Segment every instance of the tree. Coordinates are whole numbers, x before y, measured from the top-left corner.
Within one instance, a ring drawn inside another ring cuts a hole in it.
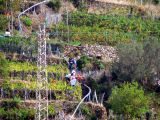
[[[123,81],[124,79],[128,81],[134,80],[140,78],[142,77],[140,76],[144,76],[144,69],[143,58],[144,52],[143,47],[141,43],[137,43],[136,41],[131,41],[133,42],[126,44],[128,43],[122,43],[118,44],[117,49],[117,54],[119,58],[119,61],[115,62],[114,67],[113,65],[113,69],[117,76],[120,81]]]
[[[149,110],[149,103],[150,97],[144,95],[144,89],[143,91],[142,87],[139,87],[137,82],[134,82],[130,83],[126,83],[122,84],[120,88],[119,89],[116,85],[115,89],[113,89],[110,97],[109,98],[108,102],[111,106],[111,107],[114,111],[114,112],[118,114],[122,114],[127,120],[130,119],[130,120],[134,118],[139,117],[144,114]]]
[[[147,86],[148,85],[150,87],[156,85],[158,81],[159,78],[160,80],[160,43],[158,39],[154,38],[155,39],[149,38],[141,42],[132,41],[131,43],[122,43],[118,44],[117,49],[117,54],[119,58],[119,59],[113,66],[113,71],[117,77],[117,79],[123,82],[125,80],[129,81],[134,80],[135,80],[142,83],[143,86]]]

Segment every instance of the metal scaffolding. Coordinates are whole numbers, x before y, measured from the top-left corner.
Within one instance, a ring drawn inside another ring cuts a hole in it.
[[[41,25],[40,25],[39,29],[38,38],[38,48],[37,65],[37,69],[38,67],[37,74],[37,87],[36,92],[37,106],[36,111],[37,109],[35,119],[38,120],[47,120],[48,118],[48,93],[47,82],[48,84],[47,77],[47,73],[46,56],[46,37],[45,24]]]

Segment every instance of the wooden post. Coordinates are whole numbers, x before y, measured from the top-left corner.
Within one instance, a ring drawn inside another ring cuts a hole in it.
[[[143,5],[143,0],[141,0],[141,5]]]
[[[68,43],[69,45],[69,32],[68,19],[68,10],[67,13],[67,31]]]
[[[25,85],[25,101],[27,98],[27,89]]]
[[[22,80],[24,80],[24,75],[25,77],[24,71],[23,69],[22,74]]]
[[[61,41],[63,41],[63,31],[62,29],[61,36]]]
[[[50,90],[50,101],[52,98],[51,94],[52,92],[50,88]]]
[[[96,91],[95,89],[94,95],[95,95],[96,102],[98,105],[97,93],[96,95]]]
[[[14,89],[10,91],[12,91],[12,98],[14,99],[15,98]]]
[[[1,89],[1,99],[5,98],[4,97],[4,91],[2,87]]]
[[[103,105],[103,101],[105,93],[103,93],[102,96],[101,101],[101,105]]]
[[[16,71],[14,69],[13,78],[17,77],[16,76]]]
[[[57,26],[58,22],[57,24],[58,19],[57,21],[58,17],[56,17],[56,40],[58,40],[58,26],[57,28],[58,24]]]
[[[89,97],[89,103],[91,100],[91,95],[87,96]]]

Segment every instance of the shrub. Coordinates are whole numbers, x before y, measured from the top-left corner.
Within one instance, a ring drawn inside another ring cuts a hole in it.
[[[4,30],[5,31],[8,27],[8,25],[9,21],[5,15],[0,15],[0,30]]]
[[[0,53],[0,76],[1,78],[5,78],[8,77],[8,63],[6,59],[4,57],[2,53]]]
[[[15,98],[14,100],[2,101],[0,107],[0,116],[2,120],[16,120],[14,119],[19,120],[33,120],[35,115],[35,111],[36,110],[25,107],[22,107],[20,104],[20,98]]]
[[[23,17],[22,15],[21,19],[24,24],[28,26],[30,26],[34,23],[27,17]]]
[[[82,56],[84,57],[80,57],[82,58],[77,61],[77,66],[79,70],[80,70],[85,67],[85,66],[89,61],[89,60],[88,56]]]
[[[34,109],[26,108],[19,108],[21,109],[13,108],[15,109],[12,108],[6,111],[5,112],[4,108],[0,108],[0,115],[2,120],[16,120],[14,119],[19,120],[34,120],[35,114],[35,110]]]
[[[92,114],[90,108],[87,106],[81,105],[80,108],[82,112],[83,115],[87,115],[87,119],[92,120],[96,120],[97,119],[96,115]]]
[[[80,58],[77,62],[77,66],[79,70],[80,70],[85,67],[90,70],[95,69],[103,69],[104,68],[104,64],[96,58],[89,58],[88,56],[84,56]]]
[[[154,0],[154,4],[159,4],[160,0]]]
[[[53,11],[58,12],[59,12],[60,9],[62,5],[62,2],[58,0],[52,0],[48,2],[47,5],[48,7],[52,8]]]
[[[78,7],[80,3],[79,4],[79,0],[71,0],[71,2],[75,5],[73,6]]]
[[[7,110],[14,108],[20,108],[20,98],[16,98],[15,96],[14,100],[2,101],[1,106],[2,107],[6,108],[4,109]]]
[[[91,112],[88,106],[86,106],[82,105],[80,108],[82,112],[82,114],[89,115],[90,117],[91,113]]]
[[[151,87],[157,84],[158,80],[157,78],[159,77],[158,74],[160,70],[160,44],[159,40],[153,39],[147,39],[140,43],[140,42],[133,41],[130,43],[121,43],[117,45],[117,53],[119,60],[119,61],[114,63],[114,71],[116,74],[118,78],[118,80],[122,81],[127,80],[129,81],[134,80],[139,81],[143,86],[152,88]]]
[[[149,108],[149,103],[150,97],[145,96],[144,94],[144,90],[140,87],[139,87],[137,82],[134,82],[130,83],[126,83],[122,84],[120,88],[119,89],[116,85],[115,89],[113,89],[108,101],[110,105],[111,103],[111,108],[118,114],[123,114],[125,117],[125,119],[131,119],[135,118],[139,116],[139,117],[147,112],[148,112]]]

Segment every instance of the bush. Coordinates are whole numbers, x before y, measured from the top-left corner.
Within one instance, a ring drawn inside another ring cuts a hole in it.
[[[53,118],[53,116],[54,116],[59,112],[56,111],[54,106],[53,105],[49,105],[48,107],[48,111],[49,117]]]
[[[8,27],[9,21],[5,15],[0,15],[0,30],[4,30],[5,31]]]
[[[160,0],[154,0],[154,4],[159,4]]]
[[[150,97],[145,96],[144,94],[144,90],[140,87],[139,87],[137,82],[134,82],[130,83],[126,83],[122,84],[120,88],[119,89],[116,85],[115,89],[113,89],[108,101],[110,105],[111,103],[111,108],[118,114],[123,114],[126,120],[127,119],[132,119],[138,117],[140,117],[147,112],[148,112],[149,108],[149,103]]]
[[[158,39],[147,39],[140,43],[140,42],[133,41],[130,43],[121,43],[117,45],[117,53],[119,60],[119,61],[114,63],[114,73],[116,73],[118,80],[122,81],[126,80],[131,81],[131,80],[135,80],[139,82],[145,87],[150,87],[157,85],[158,79],[156,78],[159,78],[160,64],[160,43]]]
[[[34,120],[35,116],[35,110],[28,108],[19,108],[21,109],[13,108],[15,109],[12,108],[6,111],[5,112],[4,108],[0,108],[0,115],[2,120],[16,120],[14,119],[19,120]]]
[[[62,5],[62,2],[58,0],[52,0],[48,2],[47,5],[48,7],[52,8],[53,11],[58,12],[59,12],[60,9]]]
[[[79,70],[80,70],[85,67],[89,70],[102,69],[104,68],[104,64],[96,58],[89,58],[88,56],[84,56],[80,58],[77,62],[77,66]]]
[[[2,53],[0,53],[0,76],[1,78],[5,78],[8,77],[8,63],[6,59],[4,57]]]
[[[80,70],[85,67],[85,65],[91,60],[87,57],[89,56],[84,56],[80,58],[77,62],[77,66],[79,70]]]
[[[27,17],[23,17],[22,15],[21,19],[24,24],[28,26],[30,26],[34,23]]]
[[[14,100],[3,101],[2,100],[1,107],[6,108],[3,110],[8,110],[14,108],[20,108],[20,98],[16,98],[15,96]]]
[[[14,119],[19,120],[33,120],[35,115],[35,111],[36,110],[25,107],[22,107],[20,104],[20,98],[15,98],[15,99],[11,101],[12,100],[6,101],[2,101],[0,107],[0,118],[3,120],[16,120]]]
[[[80,3],[79,4],[79,0],[71,0],[71,2],[75,5],[73,6],[78,7]]]
[[[91,113],[91,112],[88,106],[81,105],[80,108],[82,112],[82,114],[89,115],[90,117]]]
[[[92,114],[90,108],[87,106],[81,105],[80,108],[82,112],[82,114],[87,116],[87,119],[92,120],[96,120],[97,119],[96,115]]]

